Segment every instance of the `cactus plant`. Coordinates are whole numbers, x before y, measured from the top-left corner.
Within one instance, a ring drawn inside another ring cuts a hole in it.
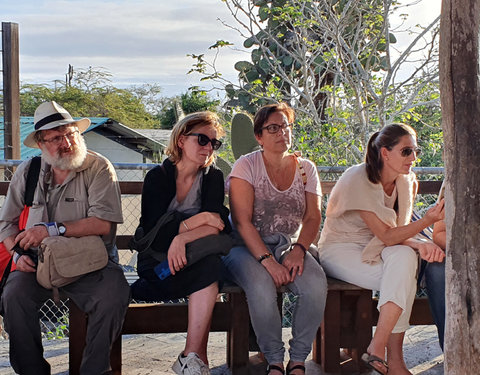
[[[231,141],[232,149],[235,159],[237,159],[242,155],[252,152],[259,149],[260,147],[254,135],[253,126],[253,122],[250,116],[246,114],[242,113],[238,113],[234,115],[232,120],[231,135]]]

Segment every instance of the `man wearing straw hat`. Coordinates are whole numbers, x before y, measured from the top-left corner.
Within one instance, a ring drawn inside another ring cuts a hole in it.
[[[31,161],[27,160],[20,165],[12,179],[5,202],[0,212],[0,239],[10,251],[17,243],[21,248],[35,250],[46,236],[80,237],[90,235],[101,235],[111,259],[105,268],[82,276],[79,280],[60,288],[61,294],[71,299],[89,316],[86,343],[80,370],[81,374],[99,374],[110,373],[109,356],[112,342],[119,335],[129,300],[129,288],[122,271],[115,262],[118,258],[115,244],[116,226],[123,221],[119,185],[113,167],[106,158],[87,150],[82,134],[90,125],[90,119],[74,120],[64,108],[52,101],[41,104],[34,113],[35,130],[24,139],[25,146],[42,149],[41,167],[32,205],[29,212],[25,231],[20,232],[18,228],[19,216],[23,209],[26,175]],[[43,288],[36,281],[36,263],[26,254],[15,258],[17,270],[10,274],[1,299],[0,310],[4,317],[5,327],[10,336],[10,362],[16,373],[41,375],[50,373],[50,365],[44,358],[38,314],[38,310],[44,302],[52,296],[52,291]]]

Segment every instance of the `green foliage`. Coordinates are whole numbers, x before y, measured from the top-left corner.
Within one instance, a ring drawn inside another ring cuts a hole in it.
[[[109,82],[110,73],[90,68],[86,70],[79,70],[73,73],[72,79],[66,83],[56,82],[54,87],[38,84],[22,84],[20,92],[20,111],[22,116],[33,116],[35,110],[41,102],[52,100],[56,101],[69,111],[73,117],[110,117],[128,126],[136,128],[152,128],[158,123],[152,113],[147,110],[146,104],[153,106],[153,97],[159,93],[159,87],[146,85],[141,87],[134,87],[130,90],[113,87]]]
[[[67,314],[63,314],[55,326],[55,331],[48,331],[46,335],[48,340],[63,339],[67,337],[68,337],[69,329],[69,318]]]
[[[208,110],[216,112],[220,102],[219,100],[210,98],[205,91],[198,90],[195,88],[191,88],[185,93],[179,96],[175,97],[169,99],[158,116],[158,118],[162,128],[167,129],[171,129],[178,120],[178,118],[176,106],[180,106],[184,114],[187,114],[195,112]]]
[[[424,165],[440,165],[441,136],[438,85],[438,18],[426,27],[420,26],[406,30],[411,44],[396,51],[391,50],[402,28],[390,30],[391,18],[398,3],[394,0],[370,0],[360,1],[338,0],[256,0],[247,4],[234,0],[223,0],[237,24],[230,27],[236,29],[244,36],[243,46],[251,55],[235,63],[234,67],[238,73],[238,82],[227,82],[215,66],[217,56],[225,45],[217,43],[209,48],[218,50],[214,61],[209,63],[203,54],[191,56],[195,61],[191,71],[201,74],[204,79],[222,83],[225,89],[227,108],[254,114],[262,105],[280,101],[288,102],[296,111],[294,148],[301,150],[319,165],[350,165],[362,161],[366,144],[371,134],[391,122],[400,121],[410,124],[418,130],[419,142],[425,152],[417,164]],[[395,61],[392,56],[399,56]]]

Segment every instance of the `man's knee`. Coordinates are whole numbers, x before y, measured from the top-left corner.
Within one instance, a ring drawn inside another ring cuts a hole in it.
[[[42,300],[48,299],[47,291],[40,287],[36,281],[35,273],[28,273],[17,271],[11,273],[3,291],[2,298],[2,304],[4,309],[9,308],[6,306],[22,305],[26,303],[32,304],[34,306]]]

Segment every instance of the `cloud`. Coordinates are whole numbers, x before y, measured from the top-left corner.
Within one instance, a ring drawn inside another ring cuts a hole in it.
[[[243,41],[236,32],[222,25],[218,18],[234,24],[225,4],[220,0],[14,0],[0,0],[3,22],[18,22],[20,35],[20,62],[21,80],[31,83],[50,83],[54,80],[63,80],[69,64],[76,68],[105,67],[113,76],[114,84],[121,85],[148,83],[157,83],[164,88],[164,94],[169,96],[182,93],[191,85],[206,86],[196,74],[186,75],[193,62],[186,54],[205,54],[212,57],[214,53],[207,48],[220,39],[229,40],[241,48]],[[227,79],[236,80],[236,73],[233,67],[235,62],[249,57],[225,47],[217,61],[219,70]],[[417,7],[405,9],[406,13],[415,14],[410,18],[424,24],[422,19],[435,13],[436,0],[424,0]],[[400,39],[397,46],[403,45],[404,41]]]
[[[107,68],[113,75],[114,82],[126,82],[139,84],[146,82],[167,85],[169,94],[178,94],[193,84],[199,84],[198,77],[186,76],[187,71],[191,68],[193,60],[185,55],[192,53],[198,54],[206,52],[209,46],[219,39],[236,40],[241,45],[241,41],[234,31],[225,28],[217,19],[229,17],[225,5],[219,0],[189,0],[93,1],[29,0],[20,2],[12,0],[0,0],[4,20],[19,23],[21,64],[21,80],[36,83],[48,83],[56,79],[63,79],[69,63],[76,67],[101,66]],[[224,50],[221,68],[234,73],[228,50]]]

